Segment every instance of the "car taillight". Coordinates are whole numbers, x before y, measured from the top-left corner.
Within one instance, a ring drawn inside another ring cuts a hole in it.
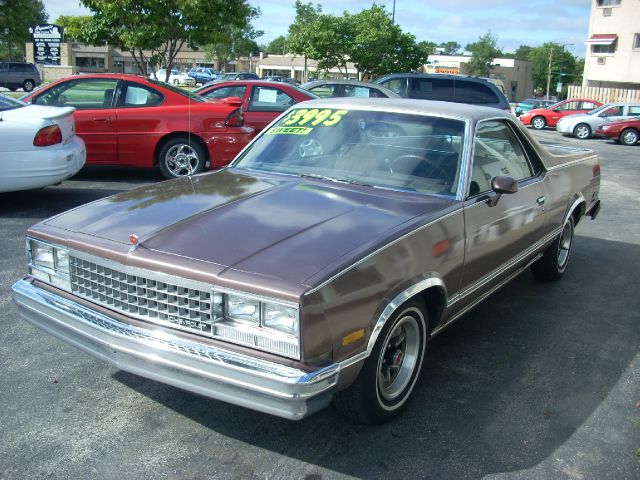
[[[34,138],[33,145],[39,147],[43,147],[57,144],[62,142],[62,133],[58,125],[53,125],[51,126],[45,127],[39,130]]]
[[[244,118],[242,110],[240,108],[233,111],[227,118],[225,122],[226,126],[234,127],[238,127],[243,126],[244,122]]]

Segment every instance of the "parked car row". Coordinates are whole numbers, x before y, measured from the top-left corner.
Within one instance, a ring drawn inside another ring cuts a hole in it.
[[[524,124],[536,129],[555,127],[559,133],[579,139],[587,139],[596,136],[605,136],[613,139],[625,145],[636,145],[639,141],[639,132],[638,123],[640,119],[640,103],[628,102],[616,102],[605,104],[595,100],[587,99],[569,99],[544,108],[536,108],[526,111],[522,111],[518,118]]]

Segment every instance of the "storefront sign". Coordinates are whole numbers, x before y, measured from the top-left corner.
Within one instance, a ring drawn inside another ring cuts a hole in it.
[[[60,45],[62,40],[63,28],[52,24],[43,24],[29,29],[33,37],[35,63],[60,65]]]

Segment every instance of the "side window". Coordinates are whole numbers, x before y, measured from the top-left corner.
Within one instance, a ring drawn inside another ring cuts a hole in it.
[[[584,110],[591,110],[597,107],[596,106],[594,103],[587,101],[583,101],[580,108]]]
[[[629,109],[629,113],[627,114],[636,116],[640,115],[640,106],[630,106]]]
[[[145,86],[139,84],[127,83],[124,90],[124,99],[120,102],[120,106],[125,107],[148,106],[155,106],[161,104],[164,99],[164,97],[158,92]]]
[[[117,85],[117,80],[113,79],[85,79],[83,80],[73,80],[59,84],[40,95],[35,99],[34,103],[39,105],[62,106],[72,106],[80,110],[93,109],[102,109],[111,108],[114,91]]]
[[[333,97],[336,96],[336,89],[337,85],[331,85],[323,84],[312,88],[308,90],[321,98]]]
[[[484,121],[478,126],[475,143],[470,192],[470,196],[491,191],[491,180],[497,176],[509,176],[519,181],[533,176],[534,172],[530,165],[517,137],[505,121]]]
[[[382,83],[382,85],[388,88],[396,93],[401,96],[406,98],[408,95],[407,89],[408,79],[406,78],[395,78],[389,80]]]
[[[579,110],[580,108],[579,102],[568,102],[556,108],[556,110],[562,111],[566,111]]]
[[[343,96],[347,97],[366,98],[372,98],[385,97],[380,92],[374,89],[364,86],[348,85],[344,85]]]
[[[597,116],[601,117],[604,117],[619,116],[623,115],[623,107],[619,106],[617,107],[613,107],[609,108],[602,112]]]
[[[0,62],[0,73],[6,73],[8,70],[8,64],[3,62]]]
[[[254,87],[247,111],[257,111],[282,112],[286,110],[291,106],[296,103],[294,99],[278,88],[266,87]]]
[[[231,86],[221,87],[217,89],[210,91],[203,95],[205,98],[214,99],[222,99],[230,97],[239,97],[243,99],[246,87],[241,85],[239,86]]]

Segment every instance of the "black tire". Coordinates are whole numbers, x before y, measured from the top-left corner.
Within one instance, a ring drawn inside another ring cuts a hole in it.
[[[351,420],[368,424],[378,424],[392,419],[406,406],[420,373],[426,351],[429,328],[427,310],[422,300],[414,299],[403,304],[387,322],[380,334],[371,354],[367,359],[358,377],[352,385],[334,396],[334,405],[340,414]]]
[[[540,130],[544,129],[547,125],[547,123],[546,119],[542,116],[537,116],[532,119],[530,123],[533,128]]]
[[[591,127],[587,124],[583,123],[579,123],[581,124],[576,125],[573,130],[573,135],[574,137],[582,140],[587,139],[591,137],[592,133]]]
[[[621,132],[620,137],[620,143],[627,146],[632,146],[638,143],[640,139],[640,135],[637,129],[631,128],[627,128]]]
[[[175,86],[179,86],[180,84],[179,80],[175,79],[174,78],[173,83]]]
[[[547,249],[540,259],[531,265],[531,270],[535,278],[539,280],[546,281],[558,280],[565,274],[570,257],[574,235],[574,220],[571,214],[563,226],[562,231],[558,237]]]
[[[31,92],[35,87],[35,83],[33,80],[29,79],[28,79],[23,82],[23,90],[26,92]]]
[[[204,169],[207,160],[206,153],[196,139],[184,137],[175,137],[166,142],[158,152],[157,163],[163,175],[168,179],[201,173]]]
[[[15,92],[17,89],[17,87],[7,87],[10,91]]]

